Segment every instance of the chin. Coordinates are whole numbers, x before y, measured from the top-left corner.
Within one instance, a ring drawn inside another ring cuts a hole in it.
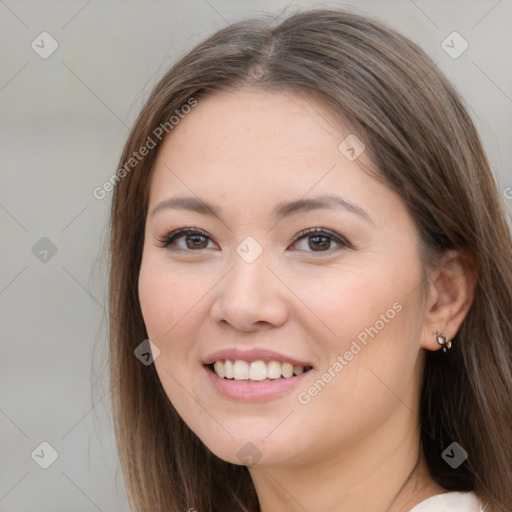
[[[251,431],[245,431],[241,430],[244,434],[235,434],[231,438],[226,432],[221,438],[211,436],[211,430],[203,437],[199,431],[197,434],[201,440],[210,451],[219,458],[232,464],[250,466],[257,465],[274,466],[286,464],[297,457],[297,445],[293,440],[295,436],[285,433],[287,439],[278,438],[270,440],[263,435],[252,434]]]

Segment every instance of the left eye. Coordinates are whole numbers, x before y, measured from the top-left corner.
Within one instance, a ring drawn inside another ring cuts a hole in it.
[[[333,241],[339,246],[344,247],[350,247],[350,244],[341,236],[329,230],[321,228],[313,228],[302,232],[295,238],[294,243],[301,241],[306,242],[308,248],[312,249],[313,252],[328,252],[331,248],[330,246]]]
[[[199,250],[208,248],[208,243],[211,239],[207,233],[197,228],[184,228],[172,232],[160,240],[160,247],[167,247],[172,250]],[[324,228],[312,228],[302,232],[294,239],[293,243],[295,244],[302,241],[307,242],[307,247],[314,252],[327,252],[332,249],[331,244],[333,242],[342,247],[351,247],[351,245],[344,237]],[[178,246],[177,241],[185,240],[185,246]]]

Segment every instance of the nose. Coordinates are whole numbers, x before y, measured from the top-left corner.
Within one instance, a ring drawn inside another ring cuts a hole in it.
[[[290,293],[283,282],[276,276],[277,272],[269,266],[269,262],[262,253],[255,261],[249,263],[235,253],[231,259],[231,269],[216,287],[212,290],[215,296],[211,311],[212,319],[218,323],[231,326],[240,331],[248,332],[279,327],[285,323],[289,314],[287,292]]]

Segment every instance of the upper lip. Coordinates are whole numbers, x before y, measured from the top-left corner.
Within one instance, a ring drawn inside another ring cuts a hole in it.
[[[209,365],[220,360],[232,360],[230,361],[240,360],[250,362],[259,360],[270,361],[277,361],[283,363],[287,362],[292,364],[295,366],[312,366],[310,363],[299,360],[293,357],[269,350],[256,348],[248,350],[243,350],[236,348],[227,348],[213,353],[205,357],[202,364]]]

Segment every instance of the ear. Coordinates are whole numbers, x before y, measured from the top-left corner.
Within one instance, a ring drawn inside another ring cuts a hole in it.
[[[445,333],[447,340],[452,340],[456,335],[474,300],[474,292],[477,280],[477,273],[472,258],[467,254],[452,250],[445,253],[439,266],[430,276],[428,287],[429,291],[425,309],[424,324],[421,339],[421,346],[428,350],[434,351],[442,348],[434,332]]]

